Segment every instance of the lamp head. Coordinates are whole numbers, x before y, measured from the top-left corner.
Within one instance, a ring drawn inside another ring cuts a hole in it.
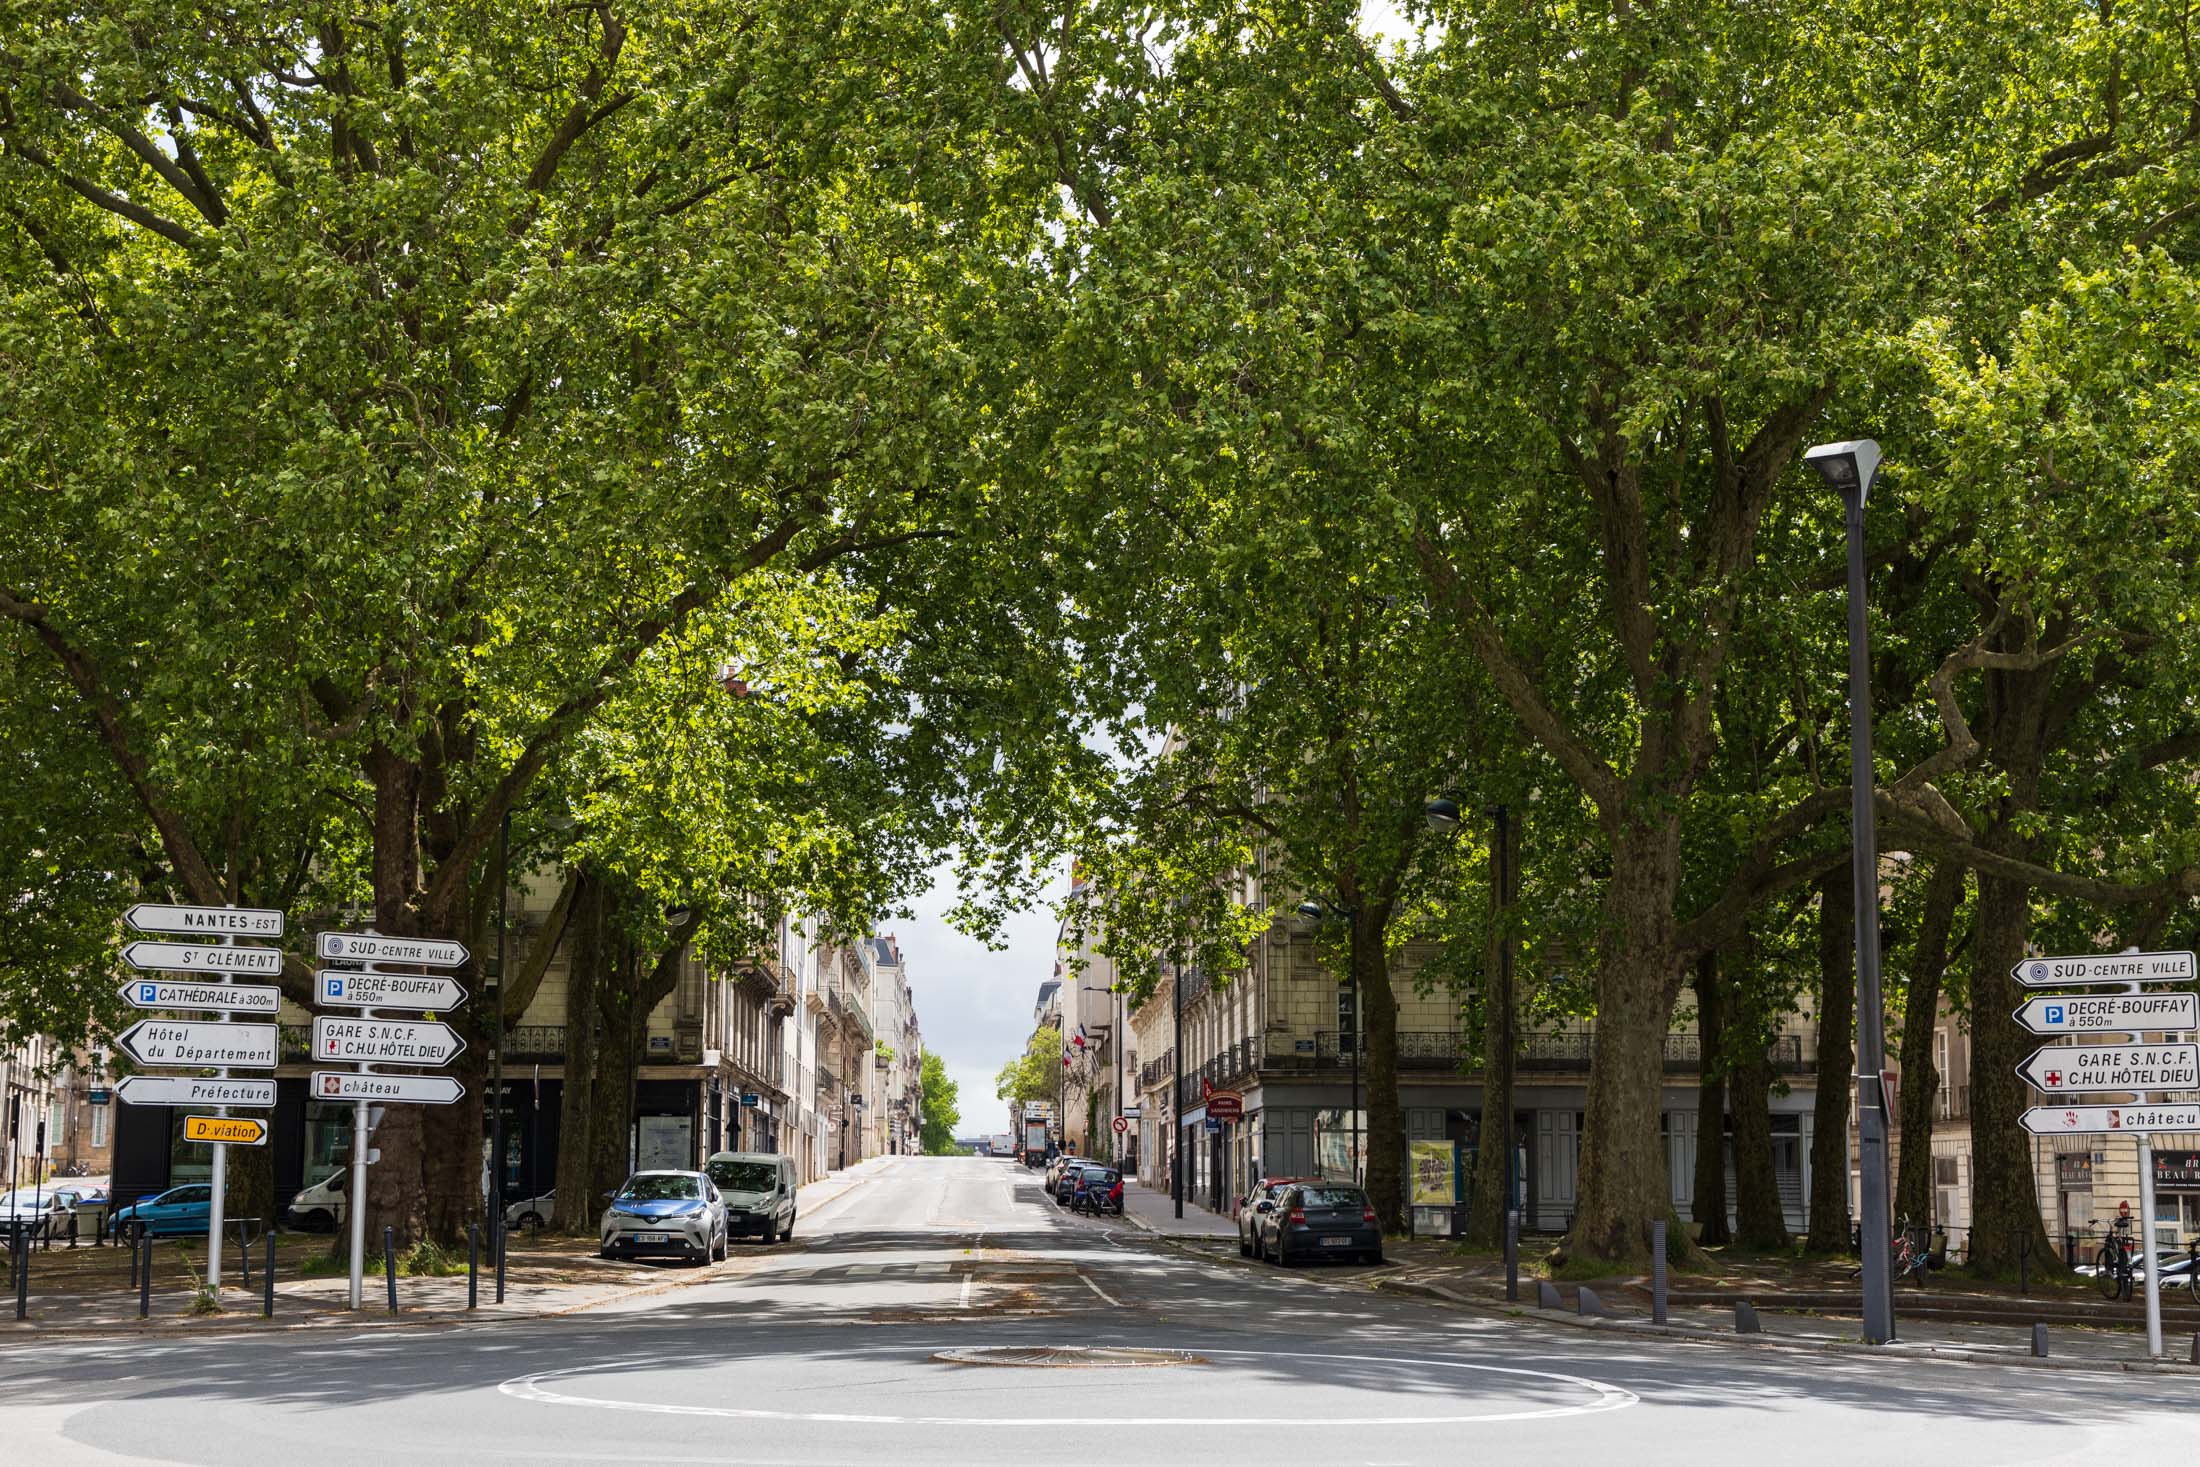
[[[1461,811],[1458,802],[1450,797],[1440,796],[1425,801],[1424,816],[1427,827],[1432,831],[1448,832],[1457,828],[1461,822]]]
[[[1808,449],[1803,456],[1805,462],[1818,472],[1827,485],[1847,497],[1853,495],[1860,505],[1865,502],[1881,460],[1880,446],[1874,440],[1864,439],[1821,444]]]
[[[1321,921],[1329,915],[1329,906],[1317,898],[1310,898],[1297,904],[1295,909],[1298,915],[1311,921]]]

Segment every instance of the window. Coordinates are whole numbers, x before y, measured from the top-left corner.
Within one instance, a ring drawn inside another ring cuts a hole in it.
[[[1937,1030],[1934,1037],[1934,1062],[1936,1073],[1937,1112],[1940,1118],[1949,1118],[1952,1113],[1951,1099],[1952,1093],[1949,1083],[1949,1035],[1946,1029]]]
[[[112,1108],[110,1104],[91,1106],[90,1145],[94,1150],[108,1146],[109,1114]]]

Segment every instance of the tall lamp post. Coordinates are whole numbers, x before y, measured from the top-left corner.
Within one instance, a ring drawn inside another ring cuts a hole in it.
[[[1852,745],[1852,868],[1857,985],[1859,1170],[1864,1333],[1868,1343],[1885,1344],[1895,1340],[1890,1269],[1888,1122],[1885,1103],[1883,1018],[1880,979],[1880,938],[1864,541],[1864,507],[1882,457],[1878,443],[1868,439],[1823,444],[1808,449],[1803,458],[1843,500],[1846,524],[1850,714]]]
[[[507,809],[500,823],[497,858],[498,886],[495,1029],[492,1050],[494,1110],[492,1146],[490,1238],[496,1261],[496,1301],[501,1304],[505,1299],[504,1182],[505,1158],[505,1095],[503,1061],[506,1032],[505,984],[509,874],[509,836],[512,816]]]
[[[1357,969],[1352,967],[1349,978],[1352,994],[1352,1027],[1348,1037],[1340,1027],[1340,1040],[1349,1038],[1351,1077],[1351,1157],[1354,1183],[1363,1183],[1361,1160],[1360,1060],[1363,1023]],[[1317,924],[1333,915],[1350,919],[1355,914],[1352,909],[1316,898],[1310,898],[1296,905],[1297,914]]]

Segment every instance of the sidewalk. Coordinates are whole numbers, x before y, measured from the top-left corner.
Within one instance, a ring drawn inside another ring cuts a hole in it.
[[[1235,1221],[1211,1212],[1186,1199],[1183,1218],[1175,1216],[1175,1204],[1172,1195],[1145,1187],[1126,1174],[1124,1178],[1124,1216],[1127,1221],[1146,1231],[1175,1238],[1236,1240],[1238,1234]]]
[[[599,1260],[586,1241],[536,1242],[515,1234],[508,1252],[506,1302],[495,1304],[495,1274],[486,1256],[478,1278],[479,1307],[467,1309],[467,1277],[398,1277],[399,1314],[388,1312],[386,1277],[370,1266],[358,1312],[347,1307],[348,1277],[277,1277],[274,1318],[262,1318],[263,1291],[260,1256],[255,1250],[251,1288],[240,1285],[233,1255],[228,1262],[218,1315],[191,1315],[192,1293],[165,1259],[155,1278],[149,1318],[138,1318],[138,1293],[126,1287],[127,1252],[111,1253],[113,1279],[108,1287],[41,1292],[40,1255],[33,1254],[28,1320],[15,1320],[12,1294],[0,1301],[0,1341],[10,1337],[117,1334],[178,1336],[224,1329],[348,1329],[554,1317],[744,1273],[752,1256],[743,1245],[730,1252],[728,1262],[705,1268]],[[801,1188],[797,1194],[798,1214],[809,1214],[861,1184],[884,1165],[886,1158],[871,1158]]]

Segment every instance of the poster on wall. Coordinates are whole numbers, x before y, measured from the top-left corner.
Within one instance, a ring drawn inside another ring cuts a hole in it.
[[[635,1170],[686,1170],[692,1167],[692,1119],[685,1116],[642,1116],[640,1120],[639,1154]]]
[[[1448,1140],[1417,1140],[1410,1143],[1410,1158],[1412,1181],[1412,1204],[1418,1206],[1450,1206],[1457,1200],[1456,1144]]]

